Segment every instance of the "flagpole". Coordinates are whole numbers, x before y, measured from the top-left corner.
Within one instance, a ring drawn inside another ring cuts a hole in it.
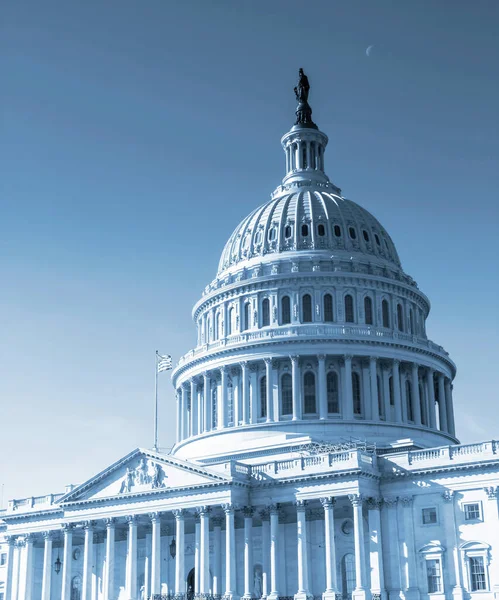
[[[154,448],[153,446],[154,451],[158,451],[158,352],[156,349],[155,358],[155,402],[154,425]]]

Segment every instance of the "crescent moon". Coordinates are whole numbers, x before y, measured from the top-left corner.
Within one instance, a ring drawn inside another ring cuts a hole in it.
[[[371,53],[374,46],[375,45],[371,45],[367,47],[366,52],[366,56],[369,57]]]

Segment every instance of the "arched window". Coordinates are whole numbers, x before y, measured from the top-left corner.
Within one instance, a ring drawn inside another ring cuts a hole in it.
[[[389,378],[389,391],[390,405],[393,406],[395,405],[394,392],[393,378],[391,375]]]
[[[352,598],[353,591],[355,588],[356,582],[355,559],[353,554],[346,554],[342,560],[342,567],[341,571],[342,575],[342,598]]]
[[[243,326],[243,330],[248,330],[250,325],[250,303],[247,301],[244,305]]]
[[[290,324],[291,322],[291,316],[290,297],[288,296],[284,296],[281,300],[281,322],[283,325],[286,324]]]
[[[304,378],[304,414],[312,414],[316,413],[316,402],[315,379],[315,374],[309,371],[305,373]]]
[[[383,327],[388,328],[390,327],[390,317],[389,304],[388,302],[385,298],[382,302],[382,313]]]
[[[397,324],[399,331],[403,332],[405,330],[404,329],[403,309],[401,304],[397,304]]]
[[[227,335],[231,335],[236,332],[235,331],[235,310],[232,306],[229,310],[228,316],[227,331]]]
[[[285,226],[284,235],[286,239],[287,239],[291,237],[292,235],[292,229],[291,225],[287,225]]]
[[[413,407],[412,396],[411,382],[407,379],[405,383],[406,391],[406,395],[407,413],[407,417],[409,421],[414,421]]]
[[[264,298],[262,302],[262,327],[269,326],[270,324],[270,302],[268,298]]]
[[[409,323],[410,329],[409,333],[414,334],[416,333],[415,328],[414,317],[414,313],[412,307],[409,312]]]
[[[218,399],[217,386],[215,385],[212,389],[212,429],[213,429],[217,428],[218,424]]]
[[[385,418],[385,414],[383,400],[381,385],[381,379],[378,375],[377,378],[377,382],[378,404],[378,410],[380,418],[383,419]]]
[[[352,372],[352,387],[353,405],[353,409],[354,415],[359,415],[362,413],[361,398],[360,378],[358,372]]]
[[[353,297],[349,294],[347,294],[344,299],[345,309],[345,322],[352,323],[354,322],[354,312]]]
[[[217,312],[215,316],[215,321],[214,336],[214,340],[216,340],[219,338],[220,334],[219,335],[220,329],[220,314]]]
[[[335,237],[341,237],[342,235],[342,230],[340,225],[334,225],[334,229],[333,227]]]
[[[365,322],[365,324],[372,325],[373,323],[373,317],[372,300],[370,296],[366,296],[364,299]]]
[[[322,237],[325,236],[325,228],[324,224],[319,224],[318,227],[318,235]]]
[[[324,305],[324,321],[327,322],[333,322],[333,299],[331,294],[328,293],[324,295],[323,303]]]
[[[302,299],[302,319],[304,323],[312,322],[312,299],[310,294],[305,294]]]
[[[267,414],[267,383],[266,376],[263,376],[260,380],[260,417],[266,418]]]
[[[307,224],[303,224],[301,228],[301,231],[302,237],[308,237],[309,233],[309,229]]]
[[[339,401],[339,394],[338,377],[337,372],[331,371],[327,375],[327,405],[329,414],[337,414],[340,412]]]
[[[282,376],[281,381],[281,412],[283,416],[292,415],[293,411],[292,384],[292,377],[288,372]]]

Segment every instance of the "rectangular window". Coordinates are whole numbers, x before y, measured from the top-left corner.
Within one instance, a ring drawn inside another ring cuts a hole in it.
[[[426,561],[427,574],[428,588],[428,593],[442,593],[442,585],[441,564],[439,559],[430,559]]]
[[[481,555],[476,557],[469,557],[470,583],[471,591],[482,591],[487,589],[486,575],[485,572],[484,558]]]
[[[7,560],[7,554],[5,553],[1,553],[0,556],[0,566],[4,566],[6,564]]]
[[[437,522],[437,511],[435,507],[430,507],[432,508],[423,508],[422,511],[422,521],[423,525],[427,525],[436,524]]]
[[[464,504],[465,521],[481,520],[480,503],[470,503],[468,504]]]

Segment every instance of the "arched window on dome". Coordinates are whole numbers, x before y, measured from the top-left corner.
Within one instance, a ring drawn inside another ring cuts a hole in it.
[[[302,298],[302,322],[307,323],[312,322],[312,299],[310,294],[305,294]]]
[[[301,227],[301,233],[302,237],[308,237],[309,233],[309,228],[307,224],[303,224]]]
[[[320,223],[317,228],[318,235],[321,237],[324,237],[325,235],[325,228],[324,224]]]
[[[382,313],[383,327],[388,328],[390,327],[390,315],[389,304],[388,302],[385,298],[382,302]]]
[[[356,372],[352,372],[352,387],[353,407],[353,411],[354,415],[361,415],[362,413],[361,395],[360,378],[359,374]]]
[[[353,297],[349,294],[347,294],[344,299],[345,311],[345,322],[349,323],[353,323],[354,321],[354,308]]]
[[[416,334],[415,328],[414,317],[414,313],[412,308],[410,308],[409,313],[409,329],[410,327],[409,333],[414,334],[412,335]]]
[[[267,417],[267,379],[265,375],[260,378],[260,408],[259,415],[262,419]]]
[[[309,371],[304,374],[304,414],[316,414],[316,398],[315,379],[315,374]]]
[[[269,326],[270,324],[270,302],[268,298],[264,298],[262,302],[262,327]]]
[[[285,226],[284,235],[285,238],[288,239],[292,236],[292,226],[288,224],[288,225]]]
[[[217,310],[217,312],[215,316],[214,338],[214,340],[215,340],[219,339],[220,335],[220,314]]]
[[[404,330],[403,308],[401,304],[397,304],[397,326],[399,331],[403,332]]]
[[[292,415],[293,411],[293,401],[292,380],[292,376],[288,373],[282,374],[281,383],[281,415],[286,416]]]
[[[218,390],[216,384],[212,389],[212,429],[216,429],[218,425]]]
[[[385,420],[386,416],[385,413],[383,400],[382,385],[381,379],[379,375],[377,377],[377,383],[378,405],[378,412],[380,419]]]
[[[364,301],[365,323],[369,325],[373,325],[373,305],[372,300],[370,296],[365,296]]]
[[[250,323],[250,304],[251,303],[247,302],[244,304],[243,317],[243,329],[244,331],[249,329]]]
[[[336,372],[330,371],[327,375],[327,406],[328,414],[340,414],[339,397],[339,393],[338,376]]]
[[[231,335],[235,333],[236,332],[235,321],[235,309],[236,308],[232,307],[229,309],[228,316],[227,331],[227,335]]]
[[[291,323],[291,315],[290,296],[283,296],[281,300],[281,324],[283,325]]]
[[[324,321],[327,322],[333,322],[334,318],[333,311],[333,299],[331,294],[328,293],[324,295],[323,301],[323,305]]]
[[[412,396],[411,382],[407,379],[405,382],[406,401],[407,411],[407,417],[408,421],[414,421],[413,403]]]

